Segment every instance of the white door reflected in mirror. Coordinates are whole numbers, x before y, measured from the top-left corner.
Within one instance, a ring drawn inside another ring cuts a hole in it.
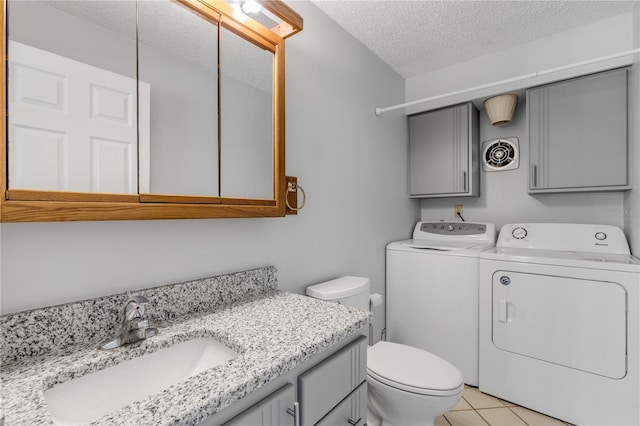
[[[138,128],[138,103],[136,75],[135,16],[135,2],[120,2],[112,7],[103,1],[89,2],[26,2],[14,1],[8,7],[8,111],[8,188],[47,191],[136,194],[138,190],[138,162],[144,160],[145,152],[138,158],[138,132],[141,139],[148,138],[149,128]],[[89,18],[98,16],[106,6],[112,8],[109,17],[101,17],[102,24]],[[147,98],[140,105],[140,113],[148,113],[148,89]]]
[[[274,51],[270,46],[249,41],[213,20],[204,19],[190,8],[170,0],[138,1],[14,1],[8,7],[8,166],[8,190],[24,190],[114,194],[145,194],[147,203],[154,194],[160,195],[275,200]],[[262,22],[267,29],[276,26],[275,22]]]

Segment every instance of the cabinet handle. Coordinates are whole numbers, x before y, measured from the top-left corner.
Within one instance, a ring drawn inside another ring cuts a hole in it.
[[[532,167],[533,181],[533,188],[537,188],[538,184],[537,183],[537,165],[533,165]]]
[[[355,426],[359,424],[362,419],[363,418],[359,418],[355,421],[350,419],[346,421],[349,423],[349,424]]]
[[[465,171],[463,171],[463,192],[467,192],[467,172]]]
[[[300,426],[300,415],[299,402],[294,402],[294,406],[293,409],[289,408],[287,409],[287,413],[292,416],[294,417],[294,426]]]

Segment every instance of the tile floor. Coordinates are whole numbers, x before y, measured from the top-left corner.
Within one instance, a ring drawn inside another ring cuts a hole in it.
[[[435,426],[532,426],[565,426],[569,424],[525,408],[480,392],[477,388],[465,386],[462,398],[454,408],[443,416],[436,418]]]

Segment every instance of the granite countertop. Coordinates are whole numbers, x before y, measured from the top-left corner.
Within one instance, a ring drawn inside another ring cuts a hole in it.
[[[71,347],[51,354],[22,358],[17,361],[4,364],[1,371],[2,387],[0,398],[6,426],[52,424],[42,392],[54,385],[180,342],[200,337],[212,337],[240,353],[237,357],[226,363],[203,372],[147,398],[105,416],[91,424],[100,425],[124,424],[149,425],[163,425],[170,424],[193,425],[225,408],[368,324],[370,314],[364,311],[277,290],[273,290],[250,300],[239,301],[205,314],[151,324],[159,328],[159,334],[140,343],[107,351],[98,350],[88,345]]]

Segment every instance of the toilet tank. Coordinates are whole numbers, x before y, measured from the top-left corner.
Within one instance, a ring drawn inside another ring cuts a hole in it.
[[[324,282],[307,287],[306,294],[311,297],[328,301],[338,302],[347,306],[353,307],[369,311],[370,279],[363,277],[345,276],[330,281]]]

